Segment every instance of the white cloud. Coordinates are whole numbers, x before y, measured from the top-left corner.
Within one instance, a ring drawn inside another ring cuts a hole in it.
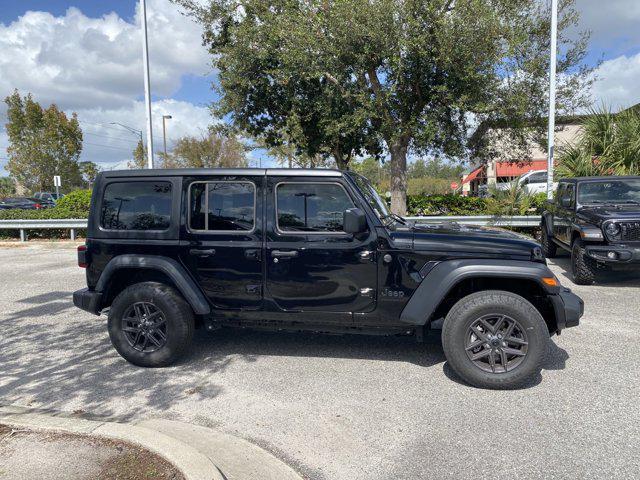
[[[6,95],[16,88],[34,93],[42,104],[57,103],[67,109],[102,107],[121,107],[142,94],[143,90],[140,20],[137,12],[132,24],[112,13],[99,18],[89,18],[76,8],[71,6],[63,16],[55,17],[49,13],[29,11],[9,25],[0,25],[0,94]],[[151,0],[147,8],[152,90],[155,95],[169,96],[179,88],[182,75],[190,73],[198,75],[210,71],[206,49],[201,46],[201,30],[193,21],[181,14],[178,8],[166,0]]]
[[[78,116],[84,135],[84,145],[82,159],[97,162],[105,168],[111,168],[115,165],[125,165],[137,143],[139,136],[111,122],[115,122],[136,128],[142,128],[146,123],[144,101],[134,101],[129,105],[115,109],[107,109],[99,108],[82,110],[78,110]],[[152,103],[152,111],[155,154],[161,152],[163,147],[162,120],[162,115],[171,115],[173,118],[166,120],[168,150],[176,139],[185,135],[198,136],[206,131],[208,126],[213,122],[208,108],[194,105],[188,102],[166,99]],[[146,145],[146,132],[142,133]]]
[[[627,48],[637,48],[640,41],[640,4],[639,0],[576,0],[575,8],[580,14],[580,24],[578,29],[591,31],[592,44],[605,49],[613,47],[623,50]]]
[[[614,111],[631,106],[640,102],[640,89],[638,88],[640,76],[640,53],[632,56],[622,56],[603,62],[595,72],[598,79],[593,86],[592,91],[592,97],[595,105],[604,104],[611,107]]]
[[[99,18],[86,17],[78,8],[71,7],[61,16],[54,16],[49,13],[29,11],[8,25],[0,24],[0,98],[7,96],[16,88],[23,94],[31,92],[36,100],[44,106],[55,103],[67,113],[77,112],[84,134],[83,160],[95,161],[106,167],[115,164],[126,165],[137,140],[135,135],[109,123],[119,122],[142,130],[146,126],[143,98],[142,42],[138,4],[134,19],[129,22],[112,13]],[[206,107],[168,98],[179,90],[183,75],[204,75],[211,72],[208,53],[201,43],[201,28],[167,0],[148,0],[147,8],[152,93],[157,100],[152,103],[155,150],[160,151],[162,147],[162,114],[170,114],[173,118],[167,122],[168,143],[182,135],[199,135],[214,121]],[[7,134],[0,127],[0,175],[6,162]],[[0,124],[5,124],[6,106],[0,102]]]

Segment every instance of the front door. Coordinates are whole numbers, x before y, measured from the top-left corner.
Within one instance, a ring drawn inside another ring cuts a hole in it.
[[[261,187],[265,176],[240,176],[222,177],[187,179],[187,229],[181,249],[183,262],[188,266],[212,304],[219,309],[258,310],[262,305],[262,250],[263,244],[262,210]]]
[[[554,234],[555,238],[568,245],[571,240],[572,227],[573,211],[575,207],[575,185],[571,183],[560,184],[555,206],[556,210],[554,217]],[[569,202],[566,204],[562,204],[565,202]]]
[[[355,236],[344,232],[342,226],[344,210],[357,206],[341,178],[303,178],[296,180],[273,177],[268,179],[267,204],[266,293],[279,310],[295,312],[331,312],[342,313],[371,311],[375,308],[377,276],[375,232],[369,227],[367,232]],[[315,321],[312,314],[307,320]]]

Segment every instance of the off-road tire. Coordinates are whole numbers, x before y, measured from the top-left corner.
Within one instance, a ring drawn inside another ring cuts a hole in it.
[[[557,245],[553,241],[549,234],[548,235],[547,225],[543,223],[541,231],[541,245],[542,251],[546,259],[547,258],[552,258],[556,257],[557,253]]]
[[[586,256],[586,252],[582,239],[576,238],[572,245],[571,256],[572,278],[574,283],[580,285],[589,285],[595,282],[597,267],[596,261]]]
[[[475,387],[490,389],[512,389],[519,388],[533,381],[539,374],[547,354],[549,343],[549,334],[547,325],[537,309],[523,297],[507,291],[491,290],[473,293],[459,300],[451,309],[445,319],[442,332],[442,344],[447,361],[454,372],[466,382]],[[477,319],[490,314],[506,315],[517,321],[526,331],[528,343],[526,354],[519,365],[510,371],[493,373],[482,370],[469,357],[465,349],[468,330]]]
[[[122,357],[132,364],[143,367],[164,367],[172,364],[186,351],[192,340],[194,328],[194,315],[190,306],[178,292],[165,284],[154,282],[144,282],[129,286],[120,293],[113,301],[109,312],[108,323],[109,336],[114,347]],[[133,303],[144,302],[150,303],[162,312],[166,321],[166,343],[160,348],[153,352],[142,352],[133,348],[127,340],[122,329],[122,317]]]

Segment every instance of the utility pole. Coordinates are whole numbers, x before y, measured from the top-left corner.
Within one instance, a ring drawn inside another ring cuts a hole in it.
[[[145,0],[140,0],[142,29],[143,45],[143,64],[144,76],[145,98],[145,105],[147,125],[147,145],[148,167],[149,169],[153,169],[153,143],[152,122],[151,109],[150,86],[149,60],[148,49],[147,27],[146,10],[146,4]]]
[[[555,109],[556,85],[556,66],[557,44],[557,0],[551,0],[551,27],[550,58],[549,81],[549,107],[548,130],[548,160],[547,197],[550,201],[553,197],[554,152]]]
[[[164,154],[164,159],[166,162],[167,154],[166,133],[166,129],[165,122],[167,119],[171,119],[173,117],[170,115],[164,115],[162,116],[163,134]]]

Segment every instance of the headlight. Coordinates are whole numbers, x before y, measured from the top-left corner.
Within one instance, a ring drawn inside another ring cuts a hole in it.
[[[605,225],[604,229],[606,234],[609,239],[616,239],[619,235],[621,231],[620,226],[616,223],[614,222],[610,222]]]

